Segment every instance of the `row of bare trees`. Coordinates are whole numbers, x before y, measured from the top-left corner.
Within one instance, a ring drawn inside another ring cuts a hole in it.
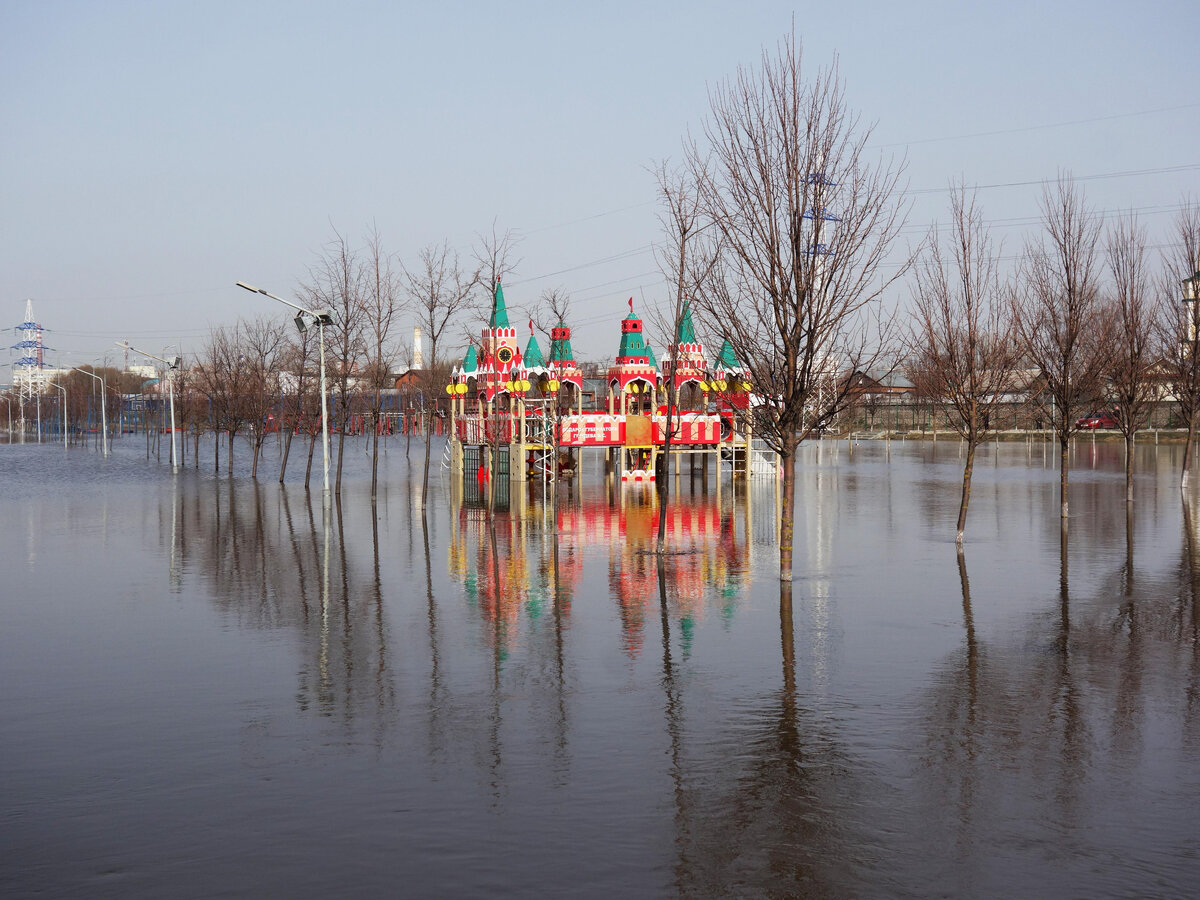
[[[1107,226],[1069,176],[1045,186],[1042,199],[1043,233],[1027,243],[1013,272],[1001,273],[999,246],[992,240],[975,199],[960,183],[952,188],[949,229],[932,228],[917,265],[913,293],[915,309],[905,362],[917,389],[940,402],[967,446],[956,540],[963,541],[976,447],[997,428],[999,408],[1019,392],[1042,407],[1058,439],[1060,454],[1060,512],[1064,523],[1068,515],[1069,442],[1085,417],[1098,410],[1110,415],[1124,436],[1126,447],[1126,500],[1133,502],[1133,452],[1137,432],[1147,426],[1152,409],[1165,399],[1173,401],[1187,430],[1182,482],[1186,488],[1200,387],[1200,358],[1193,305],[1179,303],[1182,282],[1195,272],[1200,208],[1185,202],[1176,223],[1176,235],[1157,267],[1151,257],[1146,229],[1132,213],[1115,217]]]
[[[408,266],[387,250],[377,229],[371,227],[360,247],[336,230],[298,287],[298,299],[306,309],[331,311],[332,324],[325,326],[329,429],[334,438],[335,492],[340,493],[347,433],[355,429],[369,435],[372,471],[371,497],[377,496],[380,443],[388,397],[395,394],[398,365],[416,362],[398,331],[401,321],[412,322],[423,334],[422,359],[399,392],[409,407],[418,396],[422,422],[412,423],[426,434],[422,506],[427,498],[431,452],[431,419],[451,368],[443,357],[453,328],[456,346],[487,308],[491,287],[513,268],[514,235],[494,229],[480,237],[467,262],[446,241],[425,247]],[[284,480],[294,434],[308,436],[305,487],[310,485],[315,444],[322,431],[317,327],[293,329],[286,318],[266,314],[214,329],[200,354],[177,378],[179,427],[193,437],[195,458],[202,435],[212,433],[215,471],[219,471],[222,441],[226,448],[226,468],[231,473],[237,437],[245,437],[252,451],[251,476],[257,478],[262,449],[269,435],[278,429],[283,435],[279,480]]]
[[[1189,319],[1178,315],[1180,283],[1196,271],[1200,220],[1195,204],[1185,202],[1172,245],[1161,267],[1152,267],[1146,231],[1131,213],[1107,227],[1068,175],[1046,186],[1042,200],[1044,232],[1024,246],[1018,265],[1007,271],[974,197],[963,184],[952,185],[950,228],[932,230],[923,247],[905,250],[897,245],[908,211],[903,180],[905,161],[866,149],[873,130],[848,106],[837,62],[808,74],[795,36],[788,36],[754,68],[744,68],[711,91],[709,112],[696,137],[687,139],[682,169],[657,169],[663,236],[659,261],[670,293],[658,326],[669,347],[675,345],[685,304],[700,314],[711,347],[728,341],[758,401],[742,413],[781,461],[780,578],[791,580],[796,454],[802,441],[824,429],[857,400],[855,373],[905,370],[921,393],[937,401],[968,445],[956,539],[962,542],[976,448],[998,425],[997,407],[1020,393],[1044,405],[1061,447],[1061,513],[1067,516],[1068,446],[1081,416],[1099,409],[1110,411],[1127,438],[1129,495],[1132,499],[1132,447],[1154,404],[1165,397],[1173,399],[1188,430],[1189,453],[1200,399],[1200,350],[1193,303]],[[881,300],[913,271],[913,319],[885,312]]]

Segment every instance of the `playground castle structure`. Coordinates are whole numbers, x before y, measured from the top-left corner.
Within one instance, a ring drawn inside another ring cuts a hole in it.
[[[604,453],[604,474],[624,482],[655,482],[665,449],[701,462],[706,474],[709,456],[713,457],[718,480],[724,462],[733,477],[778,474],[773,453],[753,447],[751,414],[755,401],[747,373],[726,342],[711,362],[696,337],[689,306],[685,304],[675,339],[660,366],[644,335],[643,324],[629,299],[630,312],[621,322],[620,347],[606,374],[602,408],[585,409],[584,379],[571,348],[571,329],[562,321],[552,329],[549,357],[543,356],[530,322],[530,336],[523,353],[509,321],[501,285],[496,284],[490,318],[477,347],[472,344],[445,389],[450,397],[450,465],[453,476],[506,477],[513,479],[572,477],[579,471],[585,449]],[[673,384],[677,401],[667,414],[667,385]]]

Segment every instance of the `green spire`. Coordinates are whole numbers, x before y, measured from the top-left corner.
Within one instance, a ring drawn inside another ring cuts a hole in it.
[[[649,365],[655,368],[659,367],[653,350],[650,344],[646,343],[645,348],[646,354],[648,358]]]
[[[493,307],[490,322],[490,327],[494,328],[501,327],[509,327],[509,322],[501,284],[498,280],[495,286]]]
[[[476,351],[473,344],[469,346],[462,365],[462,371],[466,374],[474,373],[478,367]]]
[[[541,368],[545,366],[544,358],[535,335],[531,334],[529,341],[525,350],[522,362],[522,366],[527,369]]]
[[[569,337],[556,337],[552,339],[550,354],[550,361],[557,363],[574,363],[573,350]],[[552,335],[556,334],[563,335],[567,334],[565,323],[560,321],[554,330],[552,330]]]
[[[683,305],[682,316],[679,325],[676,341],[677,344],[692,344],[696,343],[696,338],[690,308],[690,301],[685,299]]]
[[[722,345],[716,361],[716,369],[727,372],[735,371],[739,371],[743,368],[738,361],[729,340],[725,339]]]

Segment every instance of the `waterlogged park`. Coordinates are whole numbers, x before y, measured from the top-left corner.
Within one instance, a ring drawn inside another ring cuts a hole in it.
[[[873,155],[835,67],[803,78],[794,35],[711,92],[702,152],[689,140],[682,169],[656,168],[658,295],[611,316],[582,312],[555,288],[523,301],[529,332],[512,324],[503,286],[516,266],[512,232],[484,234],[466,264],[445,240],[400,260],[371,228],[363,247],[336,231],[288,298],[231,278],[226,289],[261,312],[212,327],[199,351],[122,341],[78,365],[51,366],[31,300],[19,327],[0,449],[4,591],[0,596],[0,755],[5,765],[0,890],[5,896],[1167,896],[1192,896],[1200,876],[1200,502],[1189,478],[1200,406],[1200,207],[1183,201],[1157,269],[1137,216],[1098,214],[1068,174],[1042,184],[1041,227],[1009,270],[970,189],[951,183],[949,223],[906,252],[904,163]],[[609,334],[604,361],[576,359],[572,321]]]
[[[498,285],[480,337],[445,375],[438,406],[419,416],[400,387],[370,415],[340,414],[338,401],[249,408],[261,425],[222,431],[216,403],[165,354],[155,403],[99,403],[100,429],[50,426],[70,409],[69,386],[4,444],[6,590],[0,652],[9,790],[3,887],[11,893],[163,895],[186,883],[198,893],[497,893],[840,895],[1177,895],[1197,877],[1196,767],[1200,745],[1200,517],[1180,476],[1191,447],[1185,429],[1154,427],[1129,444],[1105,421],[1081,420],[1063,452],[1054,432],[1008,422],[980,443],[896,402],[862,373],[825,384],[841,416],[794,447],[791,579],[779,577],[785,477],[751,373],[728,344],[709,355],[684,304],[675,341],[658,361],[631,300],[614,359],[602,376],[585,377],[560,320],[545,356],[532,333],[522,347]],[[972,474],[970,538],[961,542],[965,465]],[[993,405],[997,417],[1032,416],[1025,399]],[[287,469],[289,446],[298,437],[308,461]]]

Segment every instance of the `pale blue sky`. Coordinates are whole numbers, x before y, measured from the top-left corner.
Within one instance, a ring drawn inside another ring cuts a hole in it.
[[[574,295],[575,348],[582,358],[609,359],[616,351],[626,298],[664,294],[648,247],[658,237],[650,165],[661,157],[679,158],[682,134],[701,125],[709,88],[795,28],[812,68],[839,54],[849,104],[877,123],[872,144],[907,156],[914,206],[908,232],[914,242],[943,211],[948,178],[986,185],[979,199],[1012,253],[1036,222],[1039,181],[1066,169],[1085,179],[1088,199],[1101,210],[1140,209],[1157,242],[1184,194],[1200,195],[1200,54],[1192,48],[1200,23],[1196,2],[1022,4],[878,3],[564,3],[30,2],[3,0],[0,4],[0,326],[17,325],[30,297],[57,362],[77,363],[111,352],[117,338],[155,349],[174,342],[198,350],[211,326],[275,309],[232,285],[242,279],[289,297],[335,227],[357,241],[375,221],[387,245],[410,262],[422,246],[447,238],[464,252],[493,219],[522,233],[521,264],[505,288],[510,307],[523,307],[555,285]]]

